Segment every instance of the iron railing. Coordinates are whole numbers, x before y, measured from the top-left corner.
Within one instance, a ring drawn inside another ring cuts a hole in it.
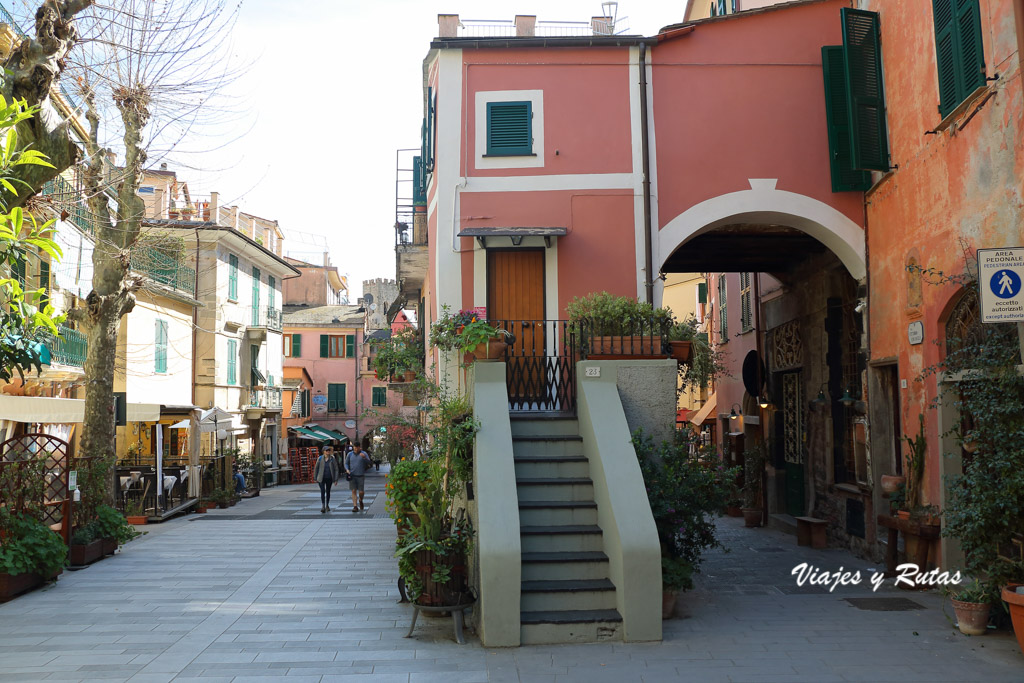
[[[592,319],[583,319],[577,323],[580,347],[583,358],[601,358],[605,359],[646,357],[655,358],[665,358],[671,354],[669,339],[672,323],[670,319],[652,316],[647,318],[638,318],[610,321],[603,321]]]
[[[579,343],[574,328],[567,320],[489,320],[490,324],[503,329],[513,336],[505,351],[506,379],[510,412],[557,412],[574,414],[576,409],[576,363],[579,357]]]
[[[87,357],[88,345],[86,337],[83,333],[60,324],[58,328],[60,336],[55,338],[51,336],[50,340],[47,344],[51,352],[51,361],[55,361],[64,365],[83,368]]]
[[[247,387],[247,397],[245,403],[245,408],[260,408],[270,410],[278,410],[282,409],[283,403],[283,390],[279,387],[266,387],[262,388],[254,387]]]
[[[251,327],[265,327],[272,330],[281,331],[283,327],[283,314],[282,310],[275,307],[253,307],[251,310],[252,320]]]
[[[130,260],[131,268],[146,275],[155,282],[162,284],[191,295],[195,292],[196,273],[194,269],[183,264],[180,259],[166,254],[152,247],[138,246],[132,249]]]
[[[45,183],[40,194],[44,197],[48,197],[59,214],[67,213],[67,218],[84,232],[90,235],[95,235],[94,225],[88,208],[79,190],[77,189],[63,177],[59,175],[52,180]]]

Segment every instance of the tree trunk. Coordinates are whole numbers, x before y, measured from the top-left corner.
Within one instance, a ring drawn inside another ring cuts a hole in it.
[[[14,176],[32,186],[32,191],[20,186],[16,197],[4,189],[0,194],[0,199],[9,207],[20,206],[46,183],[78,160],[80,151],[71,141],[69,135],[69,123],[54,107],[49,93],[61,75],[67,54],[78,40],[78,33],[74,23],[74,16],[94,3],[94,0],[45,0],[35,15],[35,37],[24,38],[3,63],[10,76],[2,80],[2,93],[8,99],[25,99],[29,106],[39,106],[39,113],[16,126],[21,147],[29,146],[47,155],[54,168],[34,165],[23,165],[13,169]]]

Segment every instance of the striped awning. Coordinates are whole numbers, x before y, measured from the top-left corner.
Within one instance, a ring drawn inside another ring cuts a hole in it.
[[[307,438],[319,441],[325,441],[332,440],[332,437],[328,437],[315,431],[300,427],[290,427],[291,431],[295,432],[300,435],[300,438]]]

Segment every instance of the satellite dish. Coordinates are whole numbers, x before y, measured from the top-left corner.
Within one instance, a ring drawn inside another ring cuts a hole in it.
[[[375,303],[371,303],[369,307],[371,311],[375,311],[377,310],[377,306]]]
[[[365,293],[363,297],[365,305],[366,304],[373,304],[374,300],[373,294],[369,293]]]

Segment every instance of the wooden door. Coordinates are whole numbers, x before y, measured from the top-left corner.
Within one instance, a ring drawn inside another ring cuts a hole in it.
[[[514,345],[509,349],[508,382],[510,399],[529,402],[546,396],[545,367],[544,362],[546,342],[545,325],[544,267],[545,255],[542,249],[488,250],[488,319],[515,335]]]

